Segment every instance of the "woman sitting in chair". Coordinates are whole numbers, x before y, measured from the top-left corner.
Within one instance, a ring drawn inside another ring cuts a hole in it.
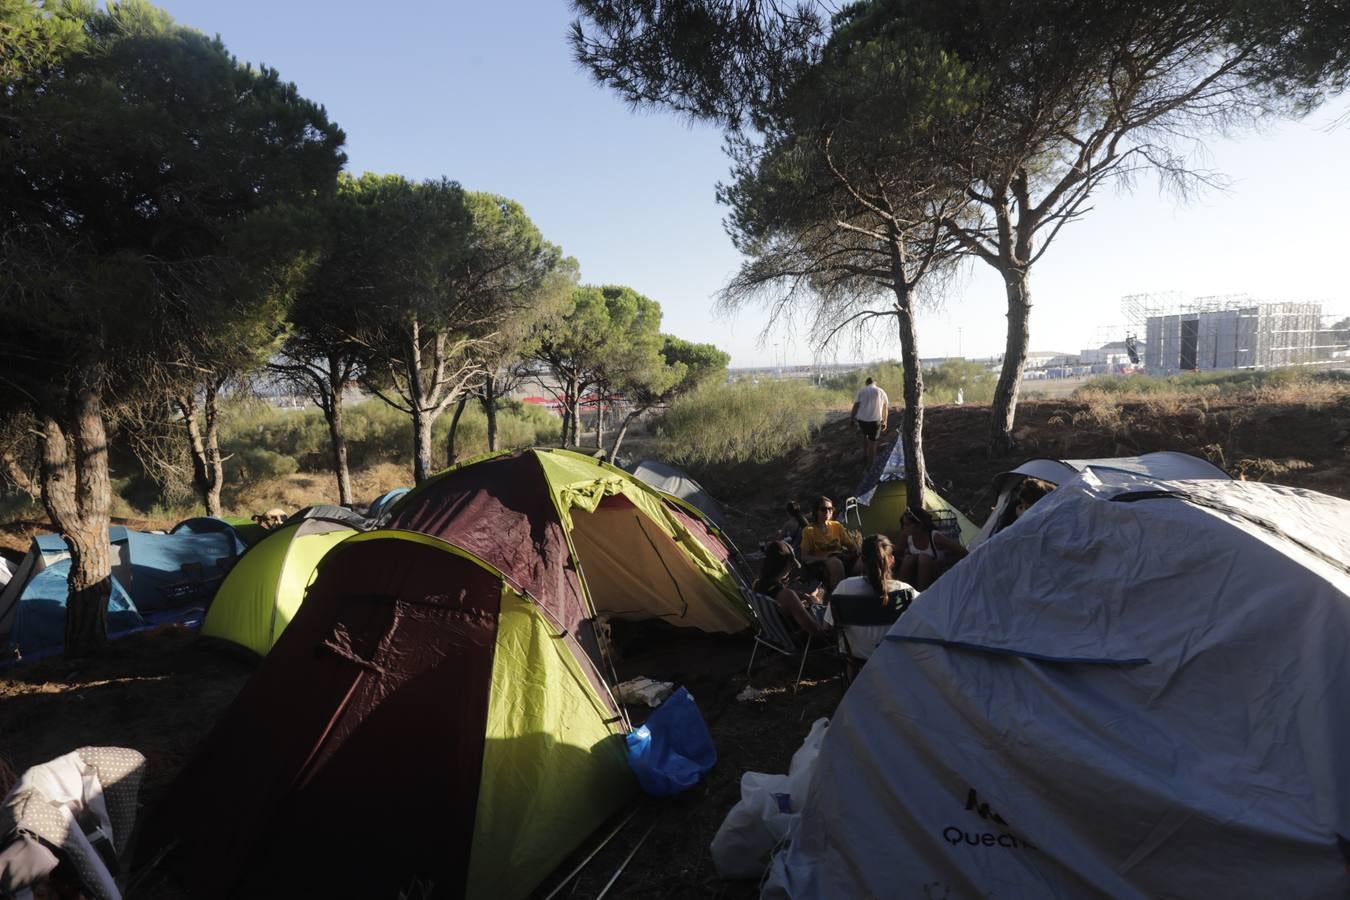
[[[924,509],[917,507],[908,507],[901,518],[901,538],[904,543],[900,550],[898,573],[900,580],[912,585],[918,590],[926,590],[948,568],[969,553],[958,541],[936,531],[932,516]]]
[[[755,591],[773,599],[788,619],[802,630],[810,634],[820,634],[828,630],[813,610],[818,604],[812,602],[812,595],[803,596],[789,586],[789,582],[801,566],[788,542],[778,540],[765,545],[763,562],[760,575],[753,585]]]
[[[810,570],[826,580],[828,590],[832,591],[854,564],[856,553],[853,541],[843,524],[833,519],[834,507],[830,498],[821,496],[814,507],[812,523],[802,529],[801,548],[802,559]]]
[[[867,659],[879,644],[900,614],[906,610],[917,593],[910,586],[890,576],[894,562],[892,542],[884,534],[868,536],[862,543],[861,566],[865,574],[844,579],[831,595],[829,620],[840,634],[840,649],[850,661],[850,677],[854,666]]]

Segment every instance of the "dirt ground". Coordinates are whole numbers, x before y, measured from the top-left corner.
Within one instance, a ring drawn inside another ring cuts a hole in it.
[[[738,794],[743,771],[782,772],[816,717],[831,716],[844,691],[836,661],[814,653],[799,693],[794,696],[795,661],[762,652],[751,683],[765,692],[758,699],[739,702],[751,640],[692,636],[669,641],[622,662],[620,676],[646,675],[688,685],[710,727],[719,753],[718,765],[701,785],[678,798],[638,802],[632,818],[559,895],[574,898],[595,897],[622,867],[607,896],[642,898],[735,898],[756,896],[756,884],[720,882],[714,873],[707,846]],[[1098,457],[1176,448],[1203,456],[1236,475],[1304,487],[1350,498],[1350,395],[1313,404],[1244,402],[1095,404],[1068,399],[1025,402],[1019,407],[1016,451],[990,459],[983,450],[989,411],[980,407],[935,407],[928,411],[925,442],[932,478],[950,499],[980,523],[989,507],[991,478],[1032,456]],[[172,628],[112,643],[106,655],[82,665],[50,660],[0,672],[0,767],[18,771],[84,744],[115,744],[139,748],[150,760],[142,807],[155,800],[248,677],[255,663]],[[854,493],[861,471],[861,451],[845,417],[828,422],[813,445],[766,463],[694,468],[692,473],[730,509],[729,533],[750,552],[783,521],[785,500],[796,497],[806,505],[820,493],[841,499]],[[34,525],[10,527],[5,544],[22,547]],[[541,890],[541,897],[574,863],[569,861]],[[587,854],[604,829],[583,845],[574,862]],[[130,896],[172,896],[154,888]],[[900,421],[893,415],[891,437]]]

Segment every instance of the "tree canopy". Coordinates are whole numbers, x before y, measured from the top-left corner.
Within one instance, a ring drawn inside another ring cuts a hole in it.
[[[739,186],[775,153],[799,167],[803,157],[781,135],[814,136],[799,118],[784,132],[783,113],[804,90],[847,107],[852,96],[858,112],[838,119],[875,137],[865,159],[910,158],[926,174],[936,158],[965,197],[959,214],[939,215],[942,226],[966,253],[993,266],[1004,279],[1009,320],[1007,348],[991,421],[991,446],[1008,443],[1029,338],[1031,269],[1063,227],[1086,213],[1092,192],[1108,181],[1125,182],[1148,170],[1185,193],[1215,179],[1192,162],[1198,136],[1275,112],[1297,112],[1344,85],[1347,55],[1321,28],[1344,31],[1344,14],[1333,1],[1286,0],[1273,13],[1257,3],[1111,0],[1031,0],[1013,5],[982,0],[865,0],[828,15],[824,4],[732,0],[716,3],[657,3],[650,0],[577,0],[572,42],[577,57],[598,80],[635,105],[662,106],[727,127],[734,148],[763,146],[765,155],[737,171]],[[766,220],[789,228],[800,213],[777,194],[755,207],[733,189],[722,196],[733,205],[732,232],[752,237]],[[953,91],[914,93],[926,80],[913,75],[921,62]],[[899,116],[877,115],[884,98],[895,98]],[[818,93],[834,74],[846,72],[857,81],[835,80],[832,91]],[[787,178],[788,196],[799,195],[803,181]],[[743,240],[741,247],[763,262],[761,249]],[[816,105],[828,119],[837,108],[827,101]],[[913,126],[930,111],[915,142]]]
[[[294,241],[255,241],[261,232],[279,233],[285,207],[301,206],[329,191],[344,160],[342,131],[274,71],[240,64],[219,41],[175,24],[167,14],[137,0],[97,7],[73,1],[52,4],[7,0],[0,10],[0,40],[6,42],[0,90],[0,382],[35,418],[43,434],[41,475],[44,505],[73,548],[67,652],[75,655],[100,643],[109,588],[107,401],[163,390],[167,384],[193,386],[227,347],[267,331],[296,260]],[[238,325],[233,340],[220,330]]]

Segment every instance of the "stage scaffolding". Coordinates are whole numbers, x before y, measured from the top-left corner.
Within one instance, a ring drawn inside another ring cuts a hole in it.
[[[1122,298],[1121,307],[1128,329],[1143,333],[1144,350],[1143,361],[1149,375],[1167,375],[1185,371],[1265,368],[1343,363],[1347,350],[1347,332],[1332,330],[1324,320],[1320,302],[1259,301],[1245,295],[1208,296],[1185,300],[1175,293],[1130,295]]]

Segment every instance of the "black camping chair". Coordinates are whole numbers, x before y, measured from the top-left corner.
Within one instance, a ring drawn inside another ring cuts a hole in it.
[[[800,648],[801,658],[794,688],[794,695],[798,691],[807,655],[812,649],[813,635],[806,633],[804,642],[795,636],[791,622],[779,607],[775,599],[759,592],[747,591],[745,595],[749,598],[759,624],[747,670],[747,681],[749,681],[757,650],[762,646],[788,657],[794,656]]]
[[[910,587],[889,591],[885,605],[874,595],[831,595],[829,602],[835,631],[838,636],[839,650],[844,663],[844,676],[846,684],[851,682],[855,672],[865,664],[866,659],[858,655],[850,643],[849,626],[890,626],[907,610],[917,593]]]

